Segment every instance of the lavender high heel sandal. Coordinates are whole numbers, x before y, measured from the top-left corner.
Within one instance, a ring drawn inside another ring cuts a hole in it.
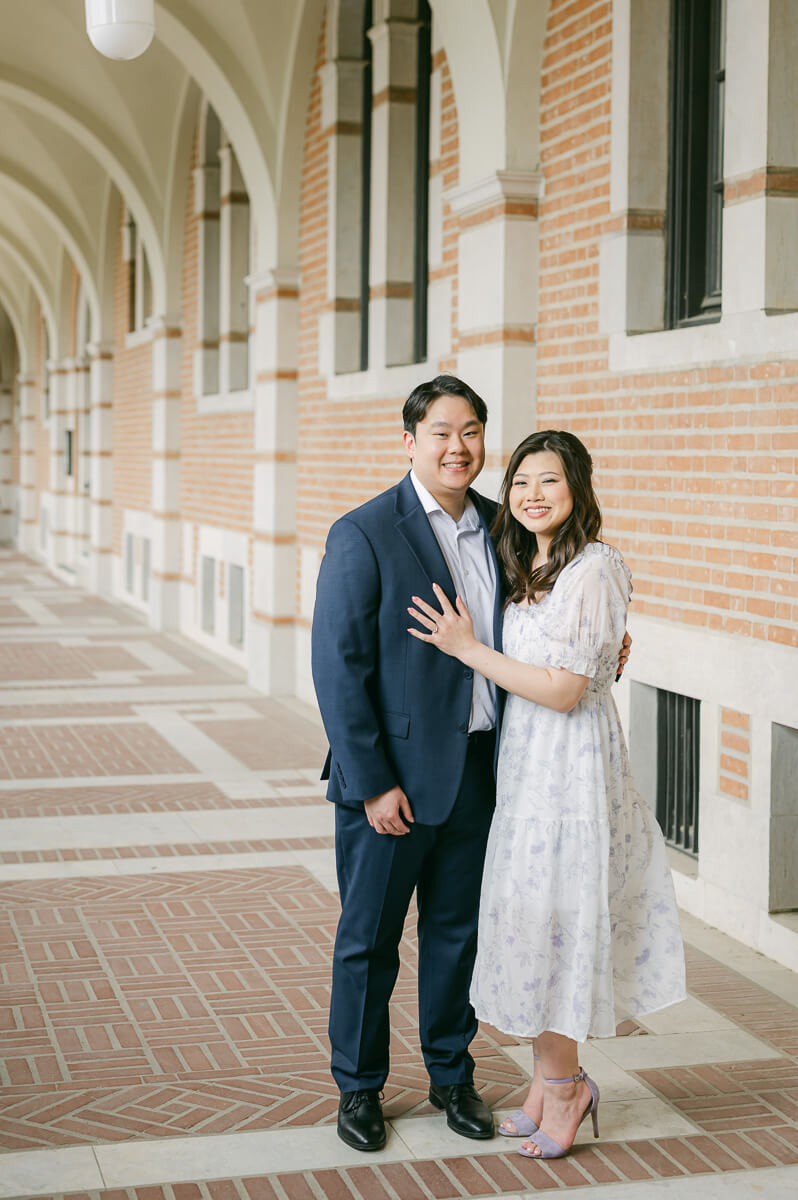
[[[511,1113],[498,1127],[498,1132],[504,1136],[509,1137],[528,1137],[537,1131],[539,1127],[534,1122],[521,1108]],[[504,1128],[508,1121],[512,1122],[515,1128],[511,1130]],[[539,1060],[539,1055],[532,1055],[535,1061]]]
[[[591,1113],[592,1118],[594,1137],[598,1138],[599,1134],[597,1113],[600,1095],[598,1087],[587,1075],[584,1070],[580,1068],[579,1074],[561,1079],[544,1079],[544,1083],[557,1084],[577,1083],[584,1080],[590,1091],[591,1099],[579,1122],[580,1126],[587,1115]],[[535,1133],[529,1140],[540,1149],[541,1154],[535,1154],[519,1145],[518,1152],[527,1158],[557,1158],[565,1156],[572,1147],[564,1148],[540,1128]]]

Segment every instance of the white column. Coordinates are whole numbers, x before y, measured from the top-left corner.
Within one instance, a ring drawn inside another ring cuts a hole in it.
[[[764,309],[770,314],[798,309],[798,124],[794,118],[798,103],[798,80],[794,66],[798,50],[798,7],[793,0],[727,0],[726,100],[725,105],[723,257],[723,313],[730,314]]]
[[[48,535],[44,557],[51,568],[67,565],[69,557],[69,507],[65,461],[65,444],[68,419],[69,391],[69,377],[73,363],[71,358],[47,363],[50,377],[49,454],[49,493],[50,501]]]
[[[203,164],[195,169],[193,176],[194,188],[194,211],[198,221],[198,270],[197,343],[194,362],[194,395],[213,395],[219,392],[219,357],[220,229],[220,166],[218,162]]]
[[[373,48],[372,80],[373,88],[371,175],[371,199],[369,358],[371,366],[396,365],[413,361],[413,294],[415,230],[415,169],[418,32],[415,3],[385,2],[382,7],[393,11],[389,18],[375,23],[369,34]]]
[[[93,591],[103,594],[110,594],[112,590],[112,434],[113,350],[111,346],[91,342],[87,347],[89,358],[89,501],[90,505],[89,524],[90,539],[88,573],[88,584]]]
[[[151,318],[148,324],[152,331],[153,443],[152,482],[152,528],[150,602],[150,624],[158,630],[179,628],[182,550],[180,508],[181,388],[181,358],[182,336],[179,318],[164,315]]]
[[[20,524],[19,529],[19,548],[27,553],[38,554],[38,505],[36,471],[36,449],[37,415],[36,410],[37,390],[34,378],[20,375],[18,380],[20,416],[19,439],[20,464],[19,473]]]
[[[75,488],[77,564],[82,585],[88,585],[88,569],[90,549],[90,514],[91,440],[90,391],[90,368],[88,359],[83,355],[77,362],[75,373],[75,402],[74,421],[76,448],[74,466]]]
[[[445,197],[459,220],[459,324],[457,372],[485,398],[489,411],[486,438],[487,455],[483,489],[495,496],[509,451],[535,427],[538,248],[537,198],[541,178],[536,172],[502,171],[472,185],[451,190]]]
[[[12,443],[13,389],[10,382],[1,382],[0,387],[0,541],[10,541],[13,535],[14,503],[12,476]]]
[[[250,585],[249,656],[249,680],[255,687],[270,695],[294,695],[295,687],[296,531],[296,480],[298,312],[298,272],[293,269],[275,269],[249,280],[255,299],[255,437],[253,577]]]
[[[221,393],[246,389],[249,383],[249,292],[245,281],[249,272],[249,200],[234,152],[229,145],[223,145],[219,152],[221,169],[220,224],[219,367],[219,388]]]
[[[365,64],[363,59],[338,59],[326,63],[321,71],[321,111],[322,131],[326,134],[328,151],[327,228],[327,306],[321,318],[320,339],[321,371],[326,374],[358,371],[360,367],[362,220],[362,139],[363,75]]]
[[[663,330],[665,322],[665,221],[668,179],[669,62],[667,50],[670,34],[670,6],[655,0],[616,0],[613,6],[610,204],[614,229],[602,237],[600,251],[600,330],[607,333],[634,333]]]

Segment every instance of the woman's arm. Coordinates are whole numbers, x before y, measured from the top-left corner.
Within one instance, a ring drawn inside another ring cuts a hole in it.
[[[407,631],[419,640],[427,641],[448,655],[455,657],[505,690],[528,700],[564,713],[571,711],[580,700],[590,681],[589,677],[558,668],[532,666],[510,658],[478,641],[474,636],[471,618],[461,598],[457,595],[457,611],[453,608],[441,588],[436,583],[432,586],[443,611],[438,612],[419,597],[411,597],[416,608],[408,608],[409,613],[430,632],[426,633],[411,628]]]

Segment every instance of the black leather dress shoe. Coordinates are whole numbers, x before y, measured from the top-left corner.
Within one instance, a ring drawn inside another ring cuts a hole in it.
[[[476,1139],[485,1139],[494,1136],[494,1126],[492,1114],[471,1083],[442,1086],[432,1083],[430,1087],[429,1100],[437,1108],[446,1110],[448,1128],[463,1136]]]
[[[349,1147],[362,1151],[374,1151],[382,1148],[386,1141],[386,1130],[378,1090],[363,1090],[344,1093],[340,1095],[337,1126],[337,1134]]]

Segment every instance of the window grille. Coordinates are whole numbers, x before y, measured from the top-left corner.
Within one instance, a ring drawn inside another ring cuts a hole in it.
[[[201,562],[201,627],[203,631],[211,634],[215,634],[215,572],[216,562],[213,557],[203,556]]]
[[[244,641],[244,570],[241,566],[230,564],[228,568],[227,592],[228,596],[228,639],[231,644],[238,645],[243,645]]]
[[[700,700],[658,689],[657,704],[657,781],[656,814],[666,840],[671,845],[694,856],[698,854],[700,739]]]

